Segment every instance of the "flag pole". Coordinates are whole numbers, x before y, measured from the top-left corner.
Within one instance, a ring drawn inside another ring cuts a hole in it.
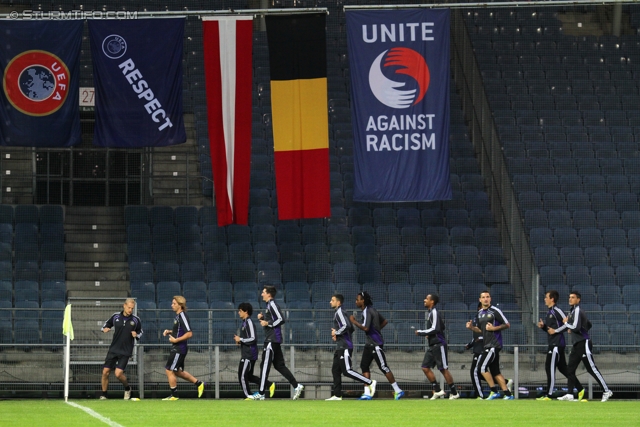
[[[71,305],[72,304],[68,303],[65,309],[63,323],[62,327],[63,333],[66,337],[66,343],[64,355],[64,394],[65,402],[68,402],[69,387],[70,365],[70,341],[74,339],[74,334],[73,327],[71,319]]]
[[[69,379],[70,357],[70,338],[67,334],[66,338],[65,357],[65,367],[64,390],[64,394],[65,404],[68,400],[69,388]]]

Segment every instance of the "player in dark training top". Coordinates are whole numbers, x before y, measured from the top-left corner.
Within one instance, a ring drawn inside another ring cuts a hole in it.
[[[107,399],[107,394],[110,372],[115,369],[115,376],[123,385],[125,389],[124,395],[124,399],[127,400],[131,398],[131,388],[128,383],[127,378],[124,371],[133,352],[135,342],[143,335],[141,319],[132,314],[136,304],[134,299],[128,298],[123,305],[123,311],[115,313],[104,323],[101,329],[103,333],[108,333],[113,327],[114,331],[114,335],[105,360],[102,375],[102,394],[99,399]]]
[[[387,379],[394,389],[394,399],[399,401],[405,394],[399,387],[390,368],[388,367],[385,353],[383,348],[384,342],[381,331],[387,324],[387,320],[373,307],[373,303],[370,295],[366,292],[360,292],[356,297],[356,306],[362,310],[362,325],[357,321],[353,315],[350,316],[350,320],[353,325],[366,333],[366,340],[362,355],[360,367],[363,375],[367,378],[371,378],[370,368],[371,364],[374,360]],[[367,393],[369,387],[365,385],[365,393],[361,396],[360,400],[370,400],[372,397]]]
[[[569,298],[569,303],[571,307],[569,315],[563,319],[564,324],[557,329],[549,328],[547,330],[548,334],[553,335],[568,330],[573,344],[567,367],[568,393],[563,396],[558,398],[558,400],[574,401],[573,391],[574,387],[578,390],[578,401],[583,400],[585,391],[576,374],[577,367],[582,362],[589,373],[599,384],[603,391],[602,402],[605,402],[614,394],[608,387],[602,375],[595,364],[593,357],[593,345],[588,332],[592,326],[585,313],[580,306],[581,294],[575,291],[570,293]]]
[[[258,357],[258,352],[256,338],[256,330],[251,318],[254,309],[250,303],[244,302],[238,305],[238,315],[243,320],[240,331],[240,335],[234,335],[234,340],[241,349],[241,357],[238,370],[238,379],[247,400],[254,400],[250,388],[249,383],[260,384],[260,377],[254,375],[254,369],[255,363]],[[270,389],[272,382],[267,382]]]
[[[186,312],[186,299],[182,296],[174,296],[171,306],[176,315],[174,321],[172,330],[167,329],[163,331],[163,336],[169,336],[169,341],[172,345],[171,351],[165,367],[165,370],[171,391],[171,395],[163,399],[171,401],[179,399],[177,388],[177,376],[196,385],[199,399],[202,395],[204,390],[204,382],[200,381],[184,370],[184,364],[186,356],[188,352],[188,346],[187,342],[193,335],[188,316]]]
[[[551,400],[556,381],[555,376],[556,367],[566,378],[568,374],[565,353],[566,342],[564,334],[561,332],[554,334],[546,334],[548,338],[548,349],[545,363],[545,367],[547,378],[547,393],[537,399],[544,401]],[[540,319],[537,326],[544,331],[547,332],[549,328],[557,329],[563,325],[563,319],[566,317],[563,311],[556,305],[559,297],[558,291],[551,290],[545,294],[544,302],[548,309],[545,319]]]
[[[502,330],[510,328],[510,324],[501,310],[495,306],[491,304],[492,300],[489,291],[483,291],[480,295],[479,300],[483,307],[478,311],[475,326],[473,321],[467,322],[466,327],[472,331],[482,333],[483,335],[484,350],[478,361],[478,368],[483,377],[490,387],[491,391],[486,400],[491,400],[502,398],[505,400],[513,400],[514,398],[507,386],[507,382],[502,374],[500,370],[500,364],[499,355],[503,345],[502,336]],[[499,383],[495,384],[494,379]],[[499,391],[499,386],[502,391]]]
[[[433,393],[430,400],[434,400],[445,396],[445,391],[441,389],[432,370],[435,366],[445,378],[450,390],[449,400],[454,400],[460,397],[451,374],[448,369],[448,348],[444,334],[445,325],[442,316],[439,316],[436,306],[440,298],[436,295],[428,294],[424,301],[424,305],[428,310],[426,329],[414,331],[416,335],[427,337],[428,341],[428,348],[423,359],[421,367],[425,375],[432,385]]]
[[[353,349],[353,343],[351,337],[353,328],[348,317],[341,308],[345,298],[340,294],[334,294],[330,301],[331,307],[335,310],[333,322],[333,326],[331,332],[333,341],[336,342],[336,350],[334,354],[332,368],[333,383],[332,388],[332,396],[325,400],[332,401],[338,401],[342,400],[342,375],[343,375],[367,385],[367,393],[372,399],[374,395],[376,387],[376,381],[372,380],[353,370],[351,360],[351,356]]]
[[[252,395],[252,400],[264,400],[265,396],[265,389],[269,388],[270,397],[272,397],[275,391],[275,384],[273,383],[269,386],[268,376],[272,365],[280,373],[281,373],[294,388],[293,400],[297,400],[301,396],[304,386],[298,383],[294,376],[286,366],[281,347],[282,339],[282,332],[281,328],[285,321],[283,314],[274,299],[277,292],[276,288],[272,286],[264,286],[261,296],[267,305],[265,312],[258,314],[258,318],[265,333],[265,339],[262,356],[260,391],[256,392]]]

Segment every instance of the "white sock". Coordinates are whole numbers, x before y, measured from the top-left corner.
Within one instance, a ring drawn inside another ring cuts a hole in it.
[[[398,382],[395,382],[391,384],[391,385],[396,393],[398,393],[402,391],[399,387],[397,383]]]
[[[372,395],[370,393],[370,389],[368,385],[365,385],[364,388],[364,395],[368,396]]]

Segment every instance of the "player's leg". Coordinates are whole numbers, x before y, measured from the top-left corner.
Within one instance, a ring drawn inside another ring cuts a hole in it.
[[[175,372],[182,369],[182,359],[181,355],[174,351],[171,351],[165,366],[165,372],[167,376],[168,382],[171,392],[170,396],[162,400],[178,400],[177,382],[177,378]]]
[[[476,392],[477,397],[482,398],[484,397],[482,390],[481,381],[482,376],[479,372],[478,367],[478,362],[480,355],[475,353],[474,355],[470,369],[470,376],[472,384]]]
[[[115,375],[118,380],[123,384],[125,392],[124,393],[124,399],[128,401],[131,397],[131,387],[129,386],[127,378],[125,374],[125,370],[129,360],[129,356],[120,356],[118,359],[115,371]]]
[[[270,343],[266,343],[263,349],[261,365],[261,371],[259,389],[259,394],[264,395],[271,365],[273,361],[274,354],[273,353],[272,343],[268,342]]]
[[[116,366],[117,361],[117,357],[112,353],[108,353],[106,357],[104,362],[101,380],[101,386],[102,394],[100,399],[107,399],[107,393],[109,382],[109,377],[110,373]]]
[[[243,392],[248,399],[252,394],[249,385],[250,377],[253,373],[248,371],[251,370],[252,372],[251,365],[251,361],[247,359],[241,359],[239,363],[238,372],[238,380],[241,386]]]
[[[479,357],[478,364],[478,369],[483,378],[488,384],[491,389],[495,388],[495,383],[492,375],[489,371],[489,366],[493,359],[495,353],[493,348],[486,348],[483,352]]]
[[[125,388],[129,387],[127,378],[124,370],[120,369],[121,368],[116,368],[115,373],[116,378],[125,386]]]
[[[197,389],[198,393],[198,399],[202,396],[204,389],[204,382],[199,380],[188,372],[184,370],[184,361],[181,370],[175,371],[175,375],[195,385]]]
[[[450,389],[451,394],[449,399],[457,399],[458,393],[454,381],[451,374],[448,369],[448,351],[447,346],[441,345],[434,347],[434,355],[436,359],[436,366],[439,370],[445,379]]]
[[[373,360],[374,354],[374,348],[369,345],[365,345],[362,354],[360,366],[361,370],[363,376],[369,379],[371,378],[370,367]],[[369,391],[369,387],[365,384],[363,394],[360,398],[367,398]]]
[[[365,394],[373,398],[375,394],[375,390],[377,382],[365,377],[360,373],[354,370],[352,363],[351,356],[352,350],[345,349],[340,351],[342,351],[342,355],[340,361],[340,365],[343,375],[348,377],[359,382],[363,383],[367,385],[369,389]]]
[[[101,385],[102,393],[101,398],[102,398],[106,399],[109,381],[109,377],[111,370],[110,368],[105,366],[103,369],[101,381]]]
[[[421,365],[421,368],[431,385],[432,389],[432,400],[436,399],[444,395],[444,393],[441,389],[439,384],[436,379],[435,374],[432,369],[436,366],[436,361],[433,350],[432,346],[427,349]]]
[[[341,358],[341,354],[342,354],[340,350],[335,350],[332,365],[332,374],[333,380],[331,394],[331,398],[342,398],[342,375]]]
[[[255,375],[254,372],[256,362],[255,360],[251,360],[248,368],[246,372],[246,377],[248,382],[258,385],[260,384],[260,377]],[[267,382],[267,388],[271,387],[272,382],[268,381]]]
[[[548,350],[545,361],[545,369],[547,380],[547,396],[551,398],[555,384],[555,377],[554,373],[555,369],[555,357],[557,353],[557,347],[553,346],[548,348]]]
[[[563,347],[558,347],[558,359],[556,365],[557,368],[560,373],[566,378],[568,374],[568,369],[565,352],[565,348]]]
[[[400,388],[397,383],[394,376],[387,363],[385,350],[380,346],[375,346],[373,354],[377,365],[380,370],[385,376],[391,385],[394,390],[394,398],[397,400],[404,396],[404,392]],[[371,377],[364,375],[368,378]]]
[[[273,365],[276,370],[285,377],[286,380],[295,388],[297,388],[299,384],[294,376],[287,367],[285,363],[284,356],[280,344],[273,343]]]
[[[363,376],[362,374],[354,370],[352,365],[351,356],[351,352],[346,349],[343,352],[342,365],[341,363],[342,371],[343,375],[355,380],[363,383],[369,385],[372,383],[372,380]]]
[[[584,390],[581,384],[576,375],[576,371],[581,361],[583,352],[583,348],[579,342],[574,345],[570,354],[567,369],[568,391],[565,396],[562,396],[557,399],[564,400],[574,400],[573,393],[573,389],[577,388],[579,393]]]
[[[611,393],[602,375],[598,369],[593,358],[592,347],[592,343],[590,339],[586,340],[585,349],[585,353],[586,357],[583,359],[583,363],[588,372],[594,377],[601,387],[605,393]],[[607,401],[604,398],[603,401]]]

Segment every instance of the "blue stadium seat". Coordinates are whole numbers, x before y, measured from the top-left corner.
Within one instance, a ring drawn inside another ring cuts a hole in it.
[[[233,301],[233,286],[230,282],[226,281],[213,281],[208,284],[209,296],[210,302],[219,301],[225,302],[229,302]]]
[[[149,225],[149,214],[147,206],[126,206],[124,210],[125,224],[128,227],[135,224],[140,224]]]
[[[621,303],[610,303],[608,304],[604,304],[603,307],[604,320],[607,325],[620,324],[624,324],[628,323],[627,310],[625,305]]]

